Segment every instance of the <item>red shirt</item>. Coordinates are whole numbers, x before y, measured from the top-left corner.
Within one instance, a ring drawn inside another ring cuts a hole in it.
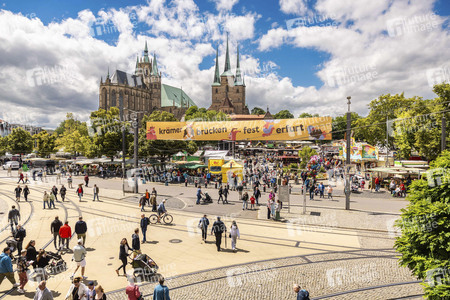
[[[380,180],[379,182],[379,178],[375,178],[375,184],[379,184]]]
[[[137,300],[138,298],[141,294],[139,290],[139,287],[135,285],[134,287],[129,285],[126,288],[126,293],[128,296],[128,300]]]
[[[64,225],[60,227],[59,234],[61,238],[70,238],[72,235],[71,231],[71,227],[68,225]]]

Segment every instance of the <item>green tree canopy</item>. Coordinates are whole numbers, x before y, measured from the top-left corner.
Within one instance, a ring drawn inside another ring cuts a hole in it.
[[[35,141],[36,147],[35,149],[40,157],[44,157],[56,152],[56,135],[51,135],[45,130],[42,131],[32,136],[33,140]]]
[[[274,115],[274,119],[290,119],[294,118],[294,115],[288,110],[282,110],[280,111]]]
[[[298,153],[299,158],[301,159],[300,166],[301,169],[305,168],[310,159],[313,155],[317,155],[317,151],[308,146],[304,146]]]
[[[403,209],[401,217],[395,224],[401,231],[401,236],[396,239],[395,248],[401,255],[400,264],[409,268],[418,279],[427,280],[423,284],[425,288],[425,296],[429,299],[450,299],[450,263],[449,259],[450,245],[450,151],[445,151],[435,161],[431,163],[431,167],[424,178],[413,182],[410,188],[410,192],[407,198],[409,202],[407,208]],[[439,273],[444,273],[443,279],[439,280]]]
[[[319,117],[319,114],[315,113],[317,114],[303,113],[299,115],[299,118],[308,118],[315,117]]]
[[[24,155],[32,152],[33,147],[33,140],[31,134],[27,131],[22,128],[15,128],[6,138],[6,149],[13,154],[19,154]]]
[[[332,136],[333,140],[337,140],[344,139],[347,127],[347,117],[345,113],[344,115],[340,116],[334,117],[332,123]],[[355,128],[356,126],[356,121],[362,118],[355,112],[351,112],[351,128]],[[358,136],[355,135],[355,139],[358,139]]]
[[[87,148],[86,142],[86,138],[82,139],[84,137],[88,137],[88,129],[86,123],[75,119],[72,113],[68,113],[66,116],[66,120],[64,120],[56,130],[57,138],[55,142],[58,148],[64,148],[64,152],[74,153],[72,154],[80,153],[84,154]]]
[[[207,109],[203,108],[198,109],[196,106],[191,106],[187,111],[185,115],[185,120],[188,121],[190,120],[207,121],[228,120],[229,119],[227,115],[225,113],[213,110],[205,110]]]
[[[251,114],[254,115],[263,115],[267,112],[266,111],[259,107],[255,107],[251,110]]]

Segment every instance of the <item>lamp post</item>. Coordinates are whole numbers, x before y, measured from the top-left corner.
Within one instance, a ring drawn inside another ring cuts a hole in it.
[[[348,109],[347,116],[347,120],[346,141],[346,166],[347,172],[346,176],[345,191],[346,199],[345,206],[345,210],[349,210],[350,208],[350,177],[349,170],[351,161],[350,158],[350,152],[351,137],[350,139],[351,131],[351,114],[350,110],[351,98],[349,95],[347,98]]]

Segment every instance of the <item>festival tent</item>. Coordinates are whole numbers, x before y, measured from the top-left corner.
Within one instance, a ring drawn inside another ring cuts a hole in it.
[[[238,183],[243,181],[243,166],[239,164],[235,161],[234,160],[230,160],[229,162],[223,165],[222,166],[222,182],[225,183],[229,182],[232,183],[233,174],[238,177]]]

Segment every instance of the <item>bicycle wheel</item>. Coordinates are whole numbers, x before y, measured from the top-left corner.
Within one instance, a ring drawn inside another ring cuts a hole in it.
[[[150,222],[150,224],[156,224],[158,220],[158,216],[156,214],[152,214],[149,218]]]
[[[169,224],[171,224],[173,220],[173,218],[170,214],[166,214],[163,218],[164,223]]]

